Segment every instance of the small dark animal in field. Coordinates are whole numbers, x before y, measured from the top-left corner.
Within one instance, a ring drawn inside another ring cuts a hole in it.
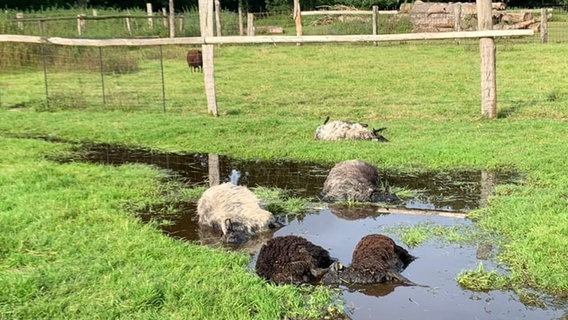
[[[313,283],[318,281],[328,268],[334,261],[330,257],[328,251],[299,236],[288,235],[288,236],[276,237],[268,241],[260,250],[255,267],[257,274],[265,279],[278,284],[290,284]]]
[[[328,123],[329,119],[329,115],[324,121],[325,122],[316,129],[315,138],[317,140],[329,140],[333,141],[340,140],[375,140],[381,142],[385,142],[389,141],[380,133],[387,128],[369,129],[367,124],[349,121],[339,120],[333,121]]]
[[[371,202],[394,202],[400,200],[396,195],[388,193],[387,187],[379,188],[380,179],[378,171],[376,167],[362,160],[346,160],[335,165],[329,173],[324,183],[322,193],[324,201],[348,201]]]
[[[223,234],[224,241],[230,243],[242,243],[257,233],[276,228],[281,226],[272,213],[260,207],[260,202],[254,193],[245,187],[241,186],[237,186],[230,183],[225,183],[220,185],[214,186],[206,190],[198,201],[197,212],[199,220],[199,224],[221,230]]]
[[[200,50],[194,49],[190,49],[187,53],[187,62],[189,67],[192,72],[195,71],[202,71],[203,62],[202,57],[202,53]]]
[[[349,267],[344,267],[338,262],[334,262],[329,271],[322,277],[322,282],[326,284],[373,284],[393,281],[408,285],[416,285],[400,274],[416,257],[409,254],[407,250],[399,246],[390,238],[384,235],[376,234],[364,236],[357,244],[352,257],[352,261]]]

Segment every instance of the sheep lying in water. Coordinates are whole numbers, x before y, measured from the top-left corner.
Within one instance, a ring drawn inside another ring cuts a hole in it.
[[[230,243],[240,243],[245,241],[255,234],[264,231],[281,226],[276,220],[272,213],[261,208],[259,199],[248,188],[241,186],[237,186],[230,183],[224,183],[210,188],[206,190],[198,201],[197,210],[200,225],[208,226],[222,231],[224,241]]]
[[[353,253],[351,265],[348,267],[344,267],[338,262],[334,262],[327,273],[322,277],[322,282],[326,284],[372,284],[393,281],[401,282],[402,284],[415,285],[415,284],[400,274],[415,258],[406,250],[399,246],[390,238],[386,236],[378,234],[371,234],[362,238],[357,245]]]
[[[276,237],[268,241],[261,249],[258,256],[255,268],[258,275],[277,284],[290,283],[294,284],[311,283],[318,281],[328,268],[333,262],[329,255],[328,251],[299,236],[288,235],[290,236]]]
[[[332,141],[349,139],[354,140],[374,140],[382,142],[387,142],[388,140],[380,133],[387,128],[369,129],[367,124],[349,121],[339,120],[333,121],[328,123],[329,117],[327,117],[322,125],[321,125],[316,129],[315,138],[317,140],[330,140]]]
[[[362,160],[346,160],[335,165],[329,173],[324,183],[322,193],[324,201],[351,201],[370,202],[387,201],[391,202],[400,200],[393,194],[389,194],[385,189],[384,191],[379,188],[380,178],[376,167]]]

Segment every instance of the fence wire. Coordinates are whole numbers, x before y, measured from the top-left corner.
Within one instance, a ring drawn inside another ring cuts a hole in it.
[[[79,47],[13,43],[0,43],[0,73],[0,107],[14,108],[24,106],[47,109],[62,108],[114,109],[164,112],[183,112],[189,109],[203,110],[206,103],[202,74],[191,72],[187,66],[185,56],[189,46],[119,47]],[[370,15],[345,17],[307,16],[303,18],[304,35],[324,35],[371,34]],[[284,35],[295,35],[295,25],[289,12],[255,14],[254,22],[256,30],[272,30],[268,27],[279,26]],[[378,34],[409,33],[415,27],[406,15],[379,15]],[[548,27],[548,43],[568,42],[568,15],[565,11],[554,9]],[[221,12],[222,36],[239,35],[239,21],[237,13]],[[197,12],[186,12],[183,16],[182,32],[175,36],[196,36],[200,33]],[[117,28],[108,25],[104,27],[94,25],[100,23],[109,24],[111,20],[90,20],[84,30],[85,37],[97,38],[94,30],[111,28],[114,32],[113,37],[124,35],[124,24]],[[160,19],[150,32],[146,21],[140,20],[134,32],[149,37],[167,31]],[[37,22],[28,22],[18,27],[17,22],[11,21],[8,26],[4,25],[2,30],[17,31],[21,34],[38,34]],[[539,33],[534,36],[515,39],[496,39],[497,43],[541,42]],[[44,35],[63,36],[57,30],[48,28],[57,24],[51,22],[43,29]],[[454,40],[440,40],[424,41],[412,41],[413,45],[445,43],[454,43]],[[59,28],[71,29],[76,28],[76,20],[65,20],[68,25]],[[476,45],[477,39],[459,40],[462,45]],[[24,88],[14,87],[12,83],[21,83],[24,76]]]

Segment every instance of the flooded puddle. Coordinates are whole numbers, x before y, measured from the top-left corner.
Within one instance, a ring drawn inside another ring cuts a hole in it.
[[[429,224],[474,228],[472,222],[463,218],[465,212],[483,205],[495,184],[514,183],[518,176],[511,172],[483,172],[473,171],[433,172],[407,174],[382,171],[382,176],[390,186],[421,191],[417,195],[405,201],[394,213],[382,214],[376,206],[365,206],[347,209],[353,211],[348,214],[334,206],[321,208],[304,215],[290,218],[286,225],[273,234],[250,241],[247,245],[235,249],[244,249],[251,253],[251,269],[254,265],[256,253],[260,247],[270,236],[299,235],[329,250],[331,256],[348,266],[354,246],[364,236],[371,233],[382,233],[388,235],[418,258],[408,266],[403,275],[412,281],[425,286],[399,286],[386,284],[363,288],[340,287],[348,316],[353,319],[394,319],[416,319],[425,317],[431,319],[557,319],[563,318],[563,310],[552,304],[546,308],[524,306],[515,293],[507,291],[475,292],[461,289],[455,278],[460,271],[475,269],[481,261],[486,269],[507,272],[489,260],[481,260],[476,256],[477,245],[430,240],[411,248],[406,247],[395,231],[396,227]],[[200,154],[176,154],[156,152],[142,149],[131,149],[102,144],[77,147],[75,159],[64,159],[59,161],[84,161],[117,165],[128,163],[145,163],[169,170],[189,185],[207,185],[208,181],[219,182],[234,181],[252,188],[259,186],[279,188],[293,191],[295,195],[308,198],[317,198],[332,164],[301,163],[288,161],[244,161],[216,155]],[[195,215],[196,203],[185,203],[181,215],[164,217],[170,222],[160,226],[164,232],[173,237],[211,245],[218,245],[218,237],[200,233]],[[407,214],[403,212],[435,210],[435,214]],[[157,219],[155,215],[142,215],[143,220]],[[446,217],[443,212],[453,213]]]
[[[247,160],[233,159],[222,155],[199,153],[184,154],[160,152],[143,149],[136,149],[106,144],[87,144],[76,148],[75,159],[60,159],[60,161],[83,161],[116,165],[128,163],[141,163],[148,164],[172,171],[188,184],[195,185],[207,185],[209,180],[214,184],[231,181],[253,188],[258,186],[283,189],[293,191],[295,195],[307,198],[318,198],[329,170],[333,167],[333,163],[326,164],[305,162]],[[484,205],[495,184],[513,183],[519,178],[517,173],[505,170],[492,172],[473,170],[435,171],[406,173],[383,170],[379,169],[380,176],[386,184],[392,187],[418,191],[417,195],[405,201],[401,206],[408,209],[422,209],[443,211],[466,212]]]

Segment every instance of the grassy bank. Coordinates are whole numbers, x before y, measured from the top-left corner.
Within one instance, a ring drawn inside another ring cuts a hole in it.
[[[127,318],[153,319],[160,318],[183,319],[278,319],[285,315],[308,317],[324,312],[330,297],[324,290],[317,290],[305,298],[301,288],[270,286],[246,270],[248,255],[213,250],[200,246],[173,240],[162,235],[154,226],[144,225],[125,209],[160,202],[175,186],[163,182],[164,174],[145,166],[129,165],[117,167],[88,165],[77,163],[58,165],[44,159],[44,154],[64,151],[67,146],[43,141],[0,138],[2,145],[0,179],[0,318],[12,319],[63,318],[83,318],[92,319]]]
[[[244,270],[244,258],[169,240],[150,227],[139,225],[122,206],[126,202],[141,204],[162,199],[160,174],[140,165],[112,168],[82,164],[59,165],[41,158],[46,153],[65,150],[65,145],[11,137],[18,135],[49,135],[68,139],[130,144],[172,151],[216,152],[245,158],[287,158],[328,162],[360,157],[381,166],[405,169],[514,167],[523,173],[521,184],[498,187],[487,208],[471,213],[481,227],[504,236],[501,257],[511,268],[510,280],[516,287],[528,286],[564,295],[568,292],[568,270],[564,259],[568,254],[568,168],[567,164],[568,92],[563,84],[568,46],[498,46],[498,75],[499,119],[487,120],[479,117],[479,54],[475,46],[338,46],[293,46],[223,47],[216,49],[217,90],[222,116],[217,119],[206,115],[201,75],[190,76],[185,65],[166,60],[167,78],[176,82],[184,103],[173,112],[67,107],[36,108],[33,102],[26,108],[0,109],[2,216],[2,283],[8,290],[0,290],[3,310],[29,316],[27,305],[35,315],[62,315],[75,310],[84,303],[91,314],[149,317],[153,316],[192,317],[191,310],[199,310],[198,318],[221,318],[233,307],[238,317],[249,317],[247,306],[254,305],[259,318],[281,317],[285,312],[300,313],[302,295],[296,288],[267,286]],[[375,127],[386,126],[389,143],[349,142],[334,143],[313,141],[313,132],[325,116],[364,121]],[[29,99],[19,88],[32,92],[38,89],[25,80],[38,75],[36,71],[7,74],[11,85],[2,98],[13,102]],[[217,308],[191,309],[203,301],[216,304]],[[127,75],[132,82],[144,77],[143,72]],[[324,301],[324,294],[312,295],[318,301]]]

